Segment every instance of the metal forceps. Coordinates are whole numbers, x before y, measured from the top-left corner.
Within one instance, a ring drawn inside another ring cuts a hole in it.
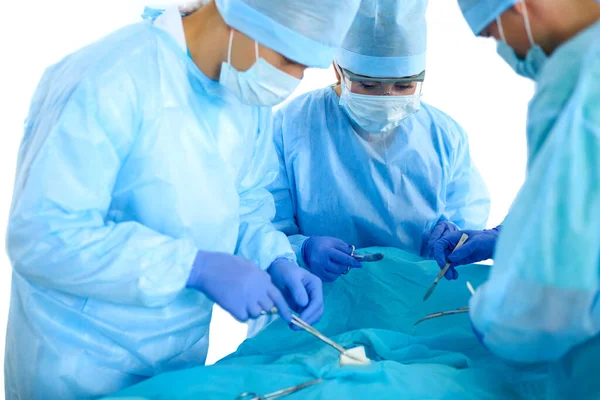
[[[448,311],[444,311],[431,314],[428,315],[415,322],[414,326],[416,326],[422,322],[426,320],[448,315],[452,315],[469,312],[469,306]],[[467,281],[466,285],[471,295],[475,295],[475,291],[471,283]]]
[[[339,352],[349,358],[362,364],[364,360],[358,358],[349,353],[345,348],[332,340],[304,321],[295,315],[292,315],[292,324],[293,324],[308,332],[327,344],[334,348]]]
[[[382,260],[385,256],[381,253],[367,254],[365,255],[355,254],[356,249],[354,245],[351,245],[352,250],[350,256],[354,258],[356,260],[360,262],[374,262]]]
[[[359,255],[354,254],[353,258],[360,262],[374,262],[379,261],[384,258],[383,254],[381,253],[377,253],[373,254]]]
[[[463,307],[454,310],[438,312],[431,314],[428,315],[415,322],[414,326],[416,326],[422,322],[431,319],[448,315],[451,315],[463,313],[468,313],[469,311],[469,307]]]
[[[351,245],[351,252],[350,257],[351,257],[360,262],[376,262],[382,260],[385,256],[381,253],[368,254],[364,255],[355,254],[356,248],[354,245]],[[344,275],[348,273],[352,269],[350,268],[352,267],[348,266],[347,270],[343,273]]]
[[[304,321],[296,315],[292,314],[292,319],[291,323],[296,326],[300,328],[313,335],[325,343],[336,349],[339,352],[349,358],[361,363],[365,361],[348,353],[347,349],[332,340],[313,327],[309,324]],[[274,307],[268,311],[263,311],[262,314],[266,315],[278,313],[277,307]]]
[[[291,387],[273,392],[265,395],[260,395],[256,393],[252,392],[245,392],[239,395],[235,400],[264,400],[277,399],[294,393],[310,386],[314,385],[323,381],[323,379],[316,379],[311,381]]]

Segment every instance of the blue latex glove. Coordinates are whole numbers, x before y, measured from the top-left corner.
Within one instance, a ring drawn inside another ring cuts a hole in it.
[[[321,279],[287,259],[281,258],[274,261],[268,270],[274,284],[282,293],[288,304],[294,311],[298,313],[300,318],[309,324],[312,325],[318,322],[323,314],[324,303]]]
[[[444,268],[447,261],[452,264],[445,275],[446,279],[453,280],[458,278],[458,273],[454,267],[461,265],[469,264],[489,259],[493,257],[494,250],[501,226],[488,230],[477,230],[457,231],[448,233],[434,243],[433,255],[440,268]],[[463,233],[466,233],[469,237],[462,247],[453,252]]]
[[[434,227],[434,228],[423,233],[422,238],[421,256],[427,258],[433,258],[434,252],[434,247],[435,243],[439,240],[445,235],[454,232],[459,231],[459,228],[454,224],[448,221],[439,221]]]
[[[361,268],[362,264],[350,256],[352,250],[351,246],[339,239],[331,237],[319,237],[315,236],[307,239],[304,243],[302,249],[303,258],[306,264],[315,275],[325,282],[332,282],[348,271],[348,267],[353,268]]]
[[[203,293],[238,320],[244,322],[250,318],[254,319],[260,317],[263,311],[270,311],[273,307],[277,307],[282,318],[289,322],[291,321],[291,312],[282,294],[272,282],[271,276],[249,260],[226,253],[198,251],[196,258],[186,286],[197,290]]]

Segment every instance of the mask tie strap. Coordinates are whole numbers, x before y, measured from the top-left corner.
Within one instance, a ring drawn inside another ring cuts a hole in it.
[[[497,24],[499,32],[501,38],[504,43],[508,44],[505,37],[503,27],[501,21],[501,16],[499,16],[496,21],[497,21]]]
[[[255,41],[255,53],[256,61],[260,60],[259,59],[259,50],[258,43],[259,42]]]
[[[335,69],[338,73],[340,77],[340,83],[343,90],[344,88],[348,89],[348,88],[345,81],[345,76],[342,71],[342,69],[335,61],[334,63],[334,67]]]
[[[231,61],[232,45],[234,32],[233,29],[230,32],[229,42],[228,49],[227,63],[230,65],[231,65]]]
[[[336,62],[334,62],[334,68],[338,73],[340,76],[340,80],[343,79],[343,75],[341,71],[341,70]]]
[[[524,1],[522,2],[523,6],[523,15],[525,23],[525,27],[528,38],[531,46],[534,47],[536,44],[533,37],[530,23],[528,15],[527,7]]]

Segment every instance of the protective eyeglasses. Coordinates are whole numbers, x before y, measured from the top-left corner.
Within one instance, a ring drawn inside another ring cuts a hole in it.
[[[390,95],[403,96],[408,95],[421,94],[422,85],[425,77],[425,71],[413,77],[393,78],[383,78],[369,77],[355,74],[348,70],[342,69],[344,82],[349,91],[355,93],[369,95]]]
[[[360,81],[369,82],[394,83],[420,82],[423,82],[425,77],[425,71],[423,71],[419,74],[413,77],[393,78],[386,78],[370,77],[356,74],[346,69],[341,68],[345,76],[352,82],[362,82]]]

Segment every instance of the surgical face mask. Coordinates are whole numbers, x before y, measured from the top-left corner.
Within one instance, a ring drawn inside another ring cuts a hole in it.
[[[352,93],[346,86],[344,77],[339,69],[341,80],[342,94],[340,98],[340,105],[354,122],[368,133],[377,134],[389,132],[399,126],[403,120],[420,110],[420,85],[419,83],[414,95],[400,96],[376,95],[367,95]]]
[[[525,59],[521,59],[507,43],[500,17],[497,20],[498,29],[502,40],[497,45],[497,52],[509,65],[516,73],[524,77],[536,80],[538,75],[547,59],[547,56],[541,47],[535,43],[532,34],[526,6],[523,3],[525,26],[526,30],[531,47],[527,53]]]
[[[256,61],[247,71],[241,72],[235,69],[231,64],[231,56],[233,36],[233,29],[230,33],[227,62],[222,63],[219,82],[236,96],[241,102],[249,105],[266,106],[273,106],[283,101],[290,96],[300,83],[300,79],[294,77],[278,69],[259,56],[258,44],[255,40],[255,47]]]

